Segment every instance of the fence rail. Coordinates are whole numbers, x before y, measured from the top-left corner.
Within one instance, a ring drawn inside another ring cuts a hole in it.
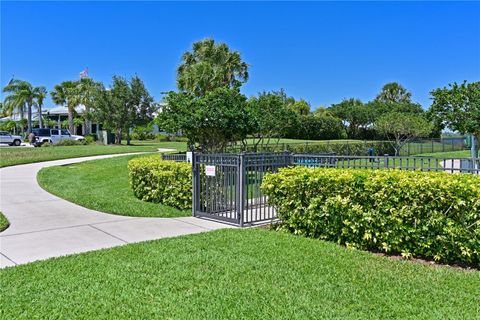
[[[179,162],[187,162],[187,158],[186,153],[179,153],[175,154],[169,153],[162,153],[161,156],[162,160],[167,160]]]

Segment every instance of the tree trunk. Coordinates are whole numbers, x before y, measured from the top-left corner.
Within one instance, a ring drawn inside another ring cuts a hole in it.
[[[69,130],[71,133],[74,132],[75,127],[74,125],[73,112],[73,108],[68,108],[68,120]]]
[[[84,134],[87,135],[91,133],[91,128],[92,124],[90,119],[88,119],[90,111],[90,107],[86,105],[85,106],[85,114],[86,118],[85,123],[85,127]]]
[[[43,128],[42,110],[42,106],[40,104],[38,107],[38,114],[39,124],[39,128]]]
[[[127,129],[126,132],[127,145],[130,145],[130,133],[129,131],[131,130]]]
[[[117,129],[115,141],[115,144],[121,144],[122,133],[122,129]]]
[[[27,134],[30,134],[32,131],[32,105],[29,103],[27,107]]]

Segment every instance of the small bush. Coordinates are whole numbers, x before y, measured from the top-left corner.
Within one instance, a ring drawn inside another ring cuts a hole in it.
[[[85,145],[89,143],[85,140],[62,140],[53,144],[55,145],[53,146],[68,146]]]
[[[424,257],[447,263],[464,263],[480,267],[480,178],[472,175],[413,171],[336,169],[314,169],[298,167],[282,169],[278,173],[266,175],[262,187],[270,202],[275,207],[282,222],[279,227],[293,233],[336,242],[343,245],[361,249],[378,250],[391,253],[400,253],[406,257]]]
[[[170,137],[167,135],[162,134],[158,134],[155,136],[155,140],[159,142],[166,142],[171,141]]]
[[[180,209],[187,209],[191,208],[191,194],[192,178],[191,173],[192,169],[190,164],[171,161],[163,161],[158,154],[153,156],[136,158],[129,161],[128,166],[130,184],[134,194],[138,198],[144,201],[154,202],[159,203]]]

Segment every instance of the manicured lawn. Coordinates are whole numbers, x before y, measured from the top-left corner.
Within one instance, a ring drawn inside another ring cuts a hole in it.
[[[4,230],[9,226],[9,222],[6,217],[1,213],[3,212],[0,212],[0,232]]]
[[[109,146],[93,144],[82,146],[66,146],[33,148],[19,147],[4,147],[0,148],[0,167],[37,162],[70,158],[109,154],[140,152],[151,152],[155,151],[159,148],[175,149],[181,151],[186,150],[186,142],[165,142],[143,141],[133,141],[131,146],[121,145],[122,146],[108,145]]]
[[[397,261],[365,252],[350,250],[334,244],[261,229],[234,230],[230,229],[181,237],[134,244],[106,250],[59,258],[1,270],[2,295],[0,313],[2,319],[57,319],[324,319],[478,319],[480,314],[480,272],[430,266],[404,261]]]
[[[127,165],[129,159],[140,155],[118,157],[107,159],[97,160],[63,166],[48,167],[41,170],[37,177],[39,184],[49,192],[67,200],[88,208],[104,212],[130,216],[159,217],[173,217],[190,215],[192,211],[183,211],[159,204],[141,201],[134,196],[129,185]]]
[[[464,151],[442,152],[440,153],[429,153],[418,155],[421,156],[427,156],[439,158],[469,158],[472,156],[471,155],[470,151],[466,150]]]

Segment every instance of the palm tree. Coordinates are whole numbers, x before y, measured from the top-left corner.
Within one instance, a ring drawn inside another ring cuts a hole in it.
[[[96,82],[89,78],[83,78],[78,82],[79,98],[79,102],[85,106],[84,118],[85,122],[85,130],[84,134],[86,135],[91,133],[91,118],[90,109],[93,104],[93,100],[96,93],[102,86],[97,82]]]
[[[236,51],[232,52],[225,43],[217,44],[213,39],[205,39],[194,43],[192,52],[187,52],[182,55],[182,63],[177,70],[177,85],[180,90],[190,92],[198,96],[202,96],[207,92],[219,87],[237,87],[248,80],[248,64],[242,61],[240,53]]]
[[[23,114],[24,106],[28,107],[27,108],[27,133],[31,133],[32,129],[32,107],[37,96],[37,88],[33,87],[29,82],[21,80],[13,80],[2,90],[11,94],[5,99],[5,102],[13,112],[15,108],[20,110],[20,115],[23,120]]]
[[[68,109],[68,125],[70,132],[74,133],[74,116],[75,108],[79,102],[78,83],[75,81],[65,81],[60,84],[55,86],[53,91],[51,93],[52,99],[54,103],[62,105],[66,105]]]
[[[37,108],[38,112],[39,127],[43,129],[42,109],[43,104],[44,100],[48,94],[47,90],[44,86],[40,86],[35,88],[35,95],[36,99],[34,103]]]

